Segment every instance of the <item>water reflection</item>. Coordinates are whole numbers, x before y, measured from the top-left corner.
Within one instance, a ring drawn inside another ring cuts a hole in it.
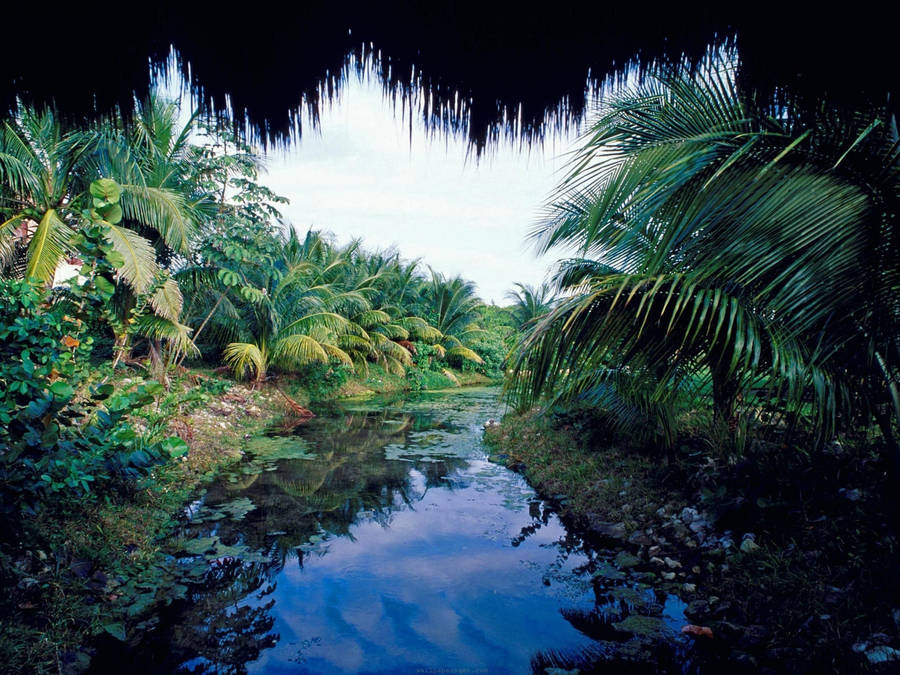
[[[250,444],[251,460],[217,483],[189,511],[182,561],[210,565],[204,585],[194,588],[185,602],[169,608],[157,627],[130,656],[140,672],[231,673],[260,672],[528,672],[532,655],[558,650],[565,654],[587,649],[608,635],[599,631],[601,599],[592,573],[597,562],[518,475],[487,461],[481,443],[481,422],[501,414],[491,389],[432,395],[392,405],[351,405],[322,414],[292,436],[257,439]]]

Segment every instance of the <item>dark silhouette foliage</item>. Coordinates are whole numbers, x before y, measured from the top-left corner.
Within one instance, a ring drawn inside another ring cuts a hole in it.
[[[239,125],[245,120],[263,142],[284,141],[300,131],[298,111],[303,104],[315,120],[321,104],[339,92],[347,75],[373,67],[388,94],[420,116],[433,131],[466,133],[477,153],[504,134],[531,143],[542,139],[548,129],[578,121],[584,112],[586,87],[597,88],[607,76],[668,63],[697,64],[710,47],[739,47],[742,85],[770,100],[790,98],[812,107],[826,94],[832,101],[884,103],[888,92],[897,92],[892,22],[874,12],[827,12],[819,8],[780,6],[777,12],[754,11],[725,3],[672,3],[660,8],[637,3],[556,4],[538,12],[522,4],[458,2],[324,3],[255,4],[244,18],[200,4],[164,1],[146,7],[126,21],[122,4],[100,3],[89,8],[72,2],[51,11],[36,3],[14,3],[3,11],[9,35],[0,69],[0,105],[9,110],[18,96],[31,103],[54,103],[61,112],[75,119],[132,108],[133,95],[143,98],[151,85],[147,61],[164,70],[173,45],[183,66],[190,64],[191,84],[206,110],[225,111],[228,95]],[[52,48],[38,48],[40,32],[54,26]]]

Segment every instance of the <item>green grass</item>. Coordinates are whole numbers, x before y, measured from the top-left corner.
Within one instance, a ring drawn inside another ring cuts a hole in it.
[[[655,518],[655,511],[661,504],[674,498],[666,488],[667,470],[652,459],[616,446],[605,447],[602,452],[594,451],[585,439],[579,439],[569,428],[554,426],[548,418],[532,412],[521,414],[507,414],[501,426],[486,430],[485,439],[493,454],[493,458],[521,471],[536,489],[546,496],[565,496],[564,510],[582,516],[590,514],[603,521],[624,522],[628,532],[643,527]]]

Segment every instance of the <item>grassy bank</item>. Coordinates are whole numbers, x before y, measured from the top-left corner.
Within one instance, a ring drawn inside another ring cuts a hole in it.
[[[761,443],[740,463],[723,462],[704,438],[682,438],[678,460],[609,442],[571,417],[509,414],[500,426],[486,430],[486,439],[496,459],[523,473],[541,493],[559,503],[561,514],[610,555],[634,555],[626,572],[688,602],[687,622],[711,629],[713,639],[698,638],[694,648],[700,660],[744,672],[885,672],[896,666],[894,647],[900,635],[900,599],[894,576],[899,564],[897,538],[890,523],[897,496],[874,489],[885,470],[878,452],[863,439],[847,439],[816,455]]]
[[[171,601],[172,584],[160,578],[166,539],[177,522],[178,513],[204,483],[228,465],[240,459],[245,436],[256,433],[285,412],[275,391],[257,391],[198,373],[186,373],[173,382],[170,392],[134,421],[137,430],[152,431],[155,426],[180,436],[191,448],[182,458],[159,467],[129,493],[108,495],[100,501],[62,510],[45,510],[27,524],[28,541],[21,546],[22,553],[4,561],[15,577],[4,602],[0,642],[0,669],[4,672],[76,672],[87,663],[90,655],[82,650],[91,637],[105,631],[124,636],[143,612],[155,604]],[[116,383],[121,389],[135,386],[139,380],[127,378]]]

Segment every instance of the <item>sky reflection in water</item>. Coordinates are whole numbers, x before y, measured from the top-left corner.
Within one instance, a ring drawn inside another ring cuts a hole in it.
[[[590,575],[575,573],[589,558],[520,476],[487,461],[481,440],[484,419],[501,416],[495,388],[438,394],[391,406],[351,404],[322,414],[290,439],[272,439],[273,454],[266,458],[266,441],[252,445],[260,455],[250,466],[210,487],[201,504],[195,504],[190,536],[218,536],[226,545],[244,545],[270,561],[241,565],[224,556],[207,586],[193,594],[191,607],[163,620],[152,644],[145,645],[149,661],[164,669],[157,649],[166,643],[169,663],[185,672],[279,673],[284,672],[442,672],[469,673],[528,672],[531,656],[541,649],[576,649],[592,642],[562,616],[560,609],[589,611],[596,605]],[[201,516],[246,497],[254,508],[238,519]],[[304,459],[271,459],[293,454]]]

